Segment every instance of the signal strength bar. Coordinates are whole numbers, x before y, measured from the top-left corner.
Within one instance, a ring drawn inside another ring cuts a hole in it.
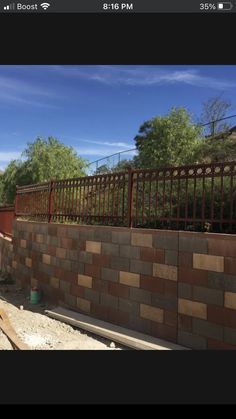
[[[15,8],[15,3],[13,3],[8,5],[7,5],[2,8],[5,10],[14,10]]]

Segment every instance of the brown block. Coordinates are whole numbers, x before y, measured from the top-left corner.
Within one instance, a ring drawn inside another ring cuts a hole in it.
[[[181,330],[188,332],[192,332],[192,318],[186,315],[182,314],[178,314],[178,329]]]
[[[184,268],[192,268],[192,262],[193,256],[192,258],[192,253],[186,252],[179,252],[179,267]]]
[[[231,236],[228,240],[228,238],[222,239],[209,238],[208,241],[208,248],[209,254],[214,255],[230,257],[235,257],[236,253],[236,243],[235,238]]]
[[[228,327],[235,328],[236,326],[236,311],[231,309],[218,306],[210,305],[208,307],[208,321],[222,325]]]
[[[150,320],[155,321],[153,322],[163,323],[163,319],[164,315],[163,314],[163,310],[159,308],[154,307],[149,305],[144,304],[140,304],[140,317]]]
[[[50,285],[54,288],[59,288],[59,279],[55,277],[51,277],[50,280]]]
[[[221,341],[209,338],[207,342],[208,343],[207,348],[213,350],[236,350],[236,345],[231,345]]]
[[[109,267],[110,261],[110,257],[109,255],[93,254],[93,264],[98,266],[105,267]]]
[[[101,272],[99,271],[101,271],[100,267],[88,264],[85,264],[85,275],[86,275],[90,276],[94,278],[98,278],[99,280]]]
[[[152,336],[167,340],[172,342],[176,342],[177,340],[177,332],[176,328],[165,324],[155,323],[157,322],[151,322],[151,335],[154,335]]]
[[[91,313],[94,317],[99,318],[105,321],[109,320],[108,319],[108,311],[109,311],[108,307],[105,307],[100,304],[98,304],[94,302],[92,302],[91,307]]]
[[[172,281],[168,280],[164,280],[164,294],[167,295],[173,296],[177,296],[178,284],[177,282]]]
[[[224,303],[225,307],[230,308],[236,310],[236,293],[232,292],[225,292],[224,295]]]
[[[163,264],[154,263],[153,266],[153,276],[155,276],[161,278],[168,279],[173,281],[177,281],[177,267]]]
[[[166,310],[164,310],[164,323],[172,327],[177,327],[177,312]]]
[[[84,296],[84,287],[82,287],[72,283],[70,289],[70,293],[74,296],[83,298]]]
[[[150,247],[151,249],[152,245],[152,234],[133,233],[132,233],[131,236],[131,244],[134,246]]]
[[[109,308],[108,313],[108,321],[112,323],[125,326],[126,325],[128,325],[129,321],[129,314],[113,308]]]
[[[160,278],[153,277],[151,276],[141,275],[140,282],[140,288],[150,291],[160,293],[164,293],[164,280]]]
[[[52,256],[56,256],[56,250],[57,248],[56,247],[52,245],[48,245],[47,250],[48,254],[50,254]]]
[[[119,284],[121,283],[109,282],[108,285],[108,293],[115,296],[127,298],[129,297],[129,287],[125,285]]]
[[[225,258],[225,272],[229,274],[234,274],[235,276],[236,272],[236,258],[226,257]]]
[[[74,243],[73,239],[69,238],[64,238],[64,237],[60,239],[60,247],[67,249],[73,249],[74,247]]]
[[[43,254],[42,257],[42,262],[46,264],[50,265],[51,261],[51,256],[46,254]]]
[[[218,272],[224,272],[224,257],[222,256],[216,256],[210,255],[193,253],[193,268],[198,269],[213,271]]]
[[[179,268],[178,273],[178,280],[181,282],[185,282],[190,284],[195,285],[207,286],[208,280],[208,273],[207,271],[191,269]]]
[[[90,312],[91,306],[91,302],[83,298],[79,297],[77,297],[77,307],[82,311],[86,312]]]
[[[128,285],[134,287],[140,287],[140,274],[132,273],[128,272],[120,271],[119,276],[119,282],[122,284]]]
[[[78,275],[78,285],[89,288],[92,288],[92,277],[90,276],[79,274]]]
[[[101,242],[90,241],[86,241],[86,251],[89,252],[99,254],[101,253]]]
[[[159,263],[164,263],[165,261],[165,251],[162,249],[148,248],[148,247],[146,248],[140,248],[140,259],[146,261],[154,262]]]
[[[196,302],[190,301],[192,300],[183,299],[179,298],[181,299],[178,299],[178,312],[182,314],[189,315],[187,316],[195,317],[203,319],[207,319],[207,305],[202,303]]]

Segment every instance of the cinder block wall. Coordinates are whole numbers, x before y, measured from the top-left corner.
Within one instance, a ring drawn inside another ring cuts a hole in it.
[[[194,349],[236,349],[236,236],[220,234],[170,231],[93,226],[82,226],[15,221],[13,243],[13,260],[12,267],[16,280],[23,286],[39,285],[48,297],[57,303],[68,306],[83,313],[123,326],[187,346]]]
[[[198,349],[236,349],[236,235],[204,233],[179,232],[179,259],[178,282],[178,342],[183,345]]]
[[[60,304],[64,304],[83,313],[123,326],[175,342],[177,341],[177,294],[178,232],[165,232],[154,230],[146,230],[110,227],[90,226],[82,226],[15,221],[13,245],[14,249],[14,268],[16,280],[20,282],[21,286],[39,285],[47,296]]]
[[[11,239],[0,234],[0,271],[3,273],[7,273],[11,274],[12,273],[13,253],[13,248],[12,241]]]

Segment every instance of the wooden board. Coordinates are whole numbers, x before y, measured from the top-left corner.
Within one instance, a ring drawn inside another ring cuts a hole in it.
[[[48,316],[61,321],[85,330],[100,336],[104,337],[128,347],[139,350],[188,350],[188,348],[147,335],[103,321],[61,307],[58,307],[52,311],[46,309],[45,312]]]
[[[11,325],[9,319],[7,315],[3,309],[0,309],[0,327],[5,334],[8,338],[12,344],[14,348],[21,350],[26,350],[30,349],[27,345],[20,340],[15,331]]]

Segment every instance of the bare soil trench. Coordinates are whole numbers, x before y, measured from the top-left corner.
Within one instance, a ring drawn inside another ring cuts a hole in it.
[[[29,295],[22,290],[17,289],[15,285],[2,285],[0,281],[0,308],[4,309],[12,325],[20,339],[25,343],[33,350],[112,350],[127,349],[106,339],[86,332],[82,330],[50,318],[44,314],[44,310],[50,310],[56,307],[44,301],[39,304],[33,306],[30,302]],[[14,350],[6,335],[0,330],[0,350]],[[23,305],[23,309],[19,308]]]

